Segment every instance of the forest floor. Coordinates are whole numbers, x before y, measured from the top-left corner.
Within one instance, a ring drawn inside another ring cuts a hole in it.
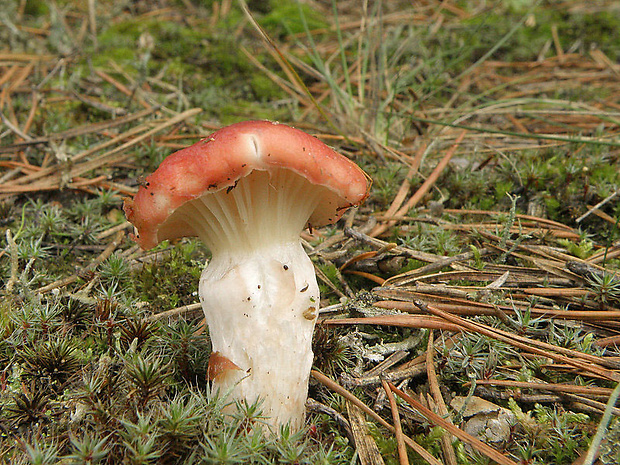
[[[122,0],[9,0],[0,17],[0,463],[96,463],[487,464],[620,464],[620,409],[615,406],[620,384],[620,6],[614,0],[467,2],[457,1],[302,1]],[[197,295],[198,279],[210,252],[196,239],[185,239],[143,251],[133,241],[121,205],[166,156],[233,122],[267,118],[308,131],[360,165],[374,181],[368,199],[333,226],[303,232],[304,243],[316,269],[321,291],[321,311],[313,343],[315,357],[305,429],[262,435],[260,405],[245,406],[233,419],[219,412],[224,400],[209,397],[206,377],[210,345]]]

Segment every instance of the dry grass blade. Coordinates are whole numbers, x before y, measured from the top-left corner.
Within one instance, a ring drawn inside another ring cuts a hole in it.
[[[63,179],[72,179],[93,170],[121,162],[132,156],[131,152],[127,150],[137,144],[151,137],[164,129],[179,123],[201,112],[201,109],[194,108],[174,116],[157,125],[150,130],[115,148],[103,154],[92,160],[86,161],[81,163],[77,163],[69,168],[66,173],[55,173],[63,168],[61,167],[55,167],[52,173],[37,184],[33,184],[25,187],[0,186],[0,193],[9,193],[29,191],[35,191],[52,190],[61,188],[63,183]]]
[[[121,142],[128,138],[147,130],[150,126],[150,123],[143,123],[111,139],[96,145],[86,150],[75,155],[71,159],[71,163],[74,163],[108,147]],[[43,167],[8,183],[9,186],[24,184],[30,185],[35,180],[40,179],[57,172],[63,168],[63,167],[56,165],[49,167]]]
[[[246,49],[245,47],[241,46],[240,49],[249,60],[259,69],[268,75],[268,77],[290,96],[300,101],[300,103],[308,107],[312,106],[310,100],[306,100],[306,93],[300,93],[299,89],[295,88],[289,84],[289,81],[286,81],[275,73],[269,70],[253,56],[251,52]]]
[[[433,261],[429,264],[413,270],[393,276],[386,281],[386,284],[403,285],[416,280],[417,277],[432,273],[440,270],[457,262],[470,260],[477,255],[483,256],[488,254],[492,251],[489,249],[483,249],[476,252],[466,252],[450,257],[443,257]]]
[[[595,205],[590,208],[587,212],[575,220],[576,224],[581,222],[591,214],[594,213],[601,207],[610,201],[617,196],[620,195],[620,189],[618,189],[607,197]]]
[[[554,279],[546,274],[543,278],[534,276],[534,273],[520,273],[519,270],[507,271],[485,271],[473,270],[463,267],[463,270],[442,272],[418,277],[415,282],[428,284],[428,283],[452,281],[464,280],[478,282],[495,282],[500,279],[506,279],[503,283],[512,286],[542,285],[544,283],[548,283]],[[561,291],[566,291],[567,296],[573,293],[577,296],[583,296],[583,290],[566,289],[552,288],[546,288],[539,291],[539,289],[522,289],[519,291],[523,292],[544,295],[550,295],[555,296]],[[503,289],[508,286],[503,286],[495,285],[494,289]],[[568,280],[563,280],[559,282],[565,284]]]
[[[361,271],[353,270],[347,270],[346,273],[351,274],[357,275],[363,277],[380,285],[384,284],[386,280],[380,277],[370,273]]]
[[[540,237],[551,236],[558,238],[562,238],[575,240],[579,238],[579,235],[575,232],[562,229],[552,229],[540,227],[533,227],[522,224],[518,227],[516,226],[509,229],[510,233],[514,234],[533,235]],[[445,229],[448,229],[462,231],[492,231],[497,228],[497,224],[483,223],[472,223],[468,224],[444,224],[440,225]]]
[[[366,405],[350,392],[328,377],[316,370],[311,370],[311,376],[325,386],[351,402],[372,418],[390,431],[394,433],[396,429]],[[410,447],[431,465],[442,465],[441,462],[434,457],[427,451],[413,440],[407,436],[402,437],[409,447]]]
[[[435,352],[434,341],[434,334],[431,330],[429,337],[427,346],[426,359],[427,376],[429,389],[439,414],[445,418],[449,418],[449,413],[441,392],[438,379],[435,368],[434,357]],[[441,443],[444,459],[447,465],[457,465],[457,460],[454,448],[452,444],[452,437],[448,433],[441,436]]]
[[[421,309],[411,302],[417,299],[432,302],[435,307],[449,313],[459,315],[480,316],[478,315],[498,316],[498,310],[507,314],[514,314],[516,310],[523,311],[528,309],[533,316],[589,322],[595,322],[616,321],[620,319],[620,311],[605,310],[599,311],[560,310],[552,308],[529,307],[516,301],[514,307],[506,305],[493,305],[480,302],[469,301],[464,298],[454,298],[439,294],[444,290],[440,288],[436,290],[437,294],[433,295],[422,292],[394,290],[388,288],[375,290],[375,294],[391,298],[398,298],[407,301],[381,301],[374,304],[376,307],[401,311],[411,313],[419,313]],[[451,293],[457,293],[459,289],[452,289]]]
[[[48,55],[40,54],[42,55],[23,53],[18,53],[0,52],[0,61],[7,61],[12,62],[16,61],[21,62],[44,61],[48,61],[57,58],[56,55]]]
[[[395,435],[397,442],[397,447],[400,465],[409,465],[409,462],[406,448],[404,440],[401,422],[397,404],[393,394],[388,384],[385,380],[382,380],[382,384],[389,402],[395,429]]]
[[[549,350],[540,349],[534,346],[543,343],[530,339],[525,339],[524,343],[515,336],[509,333],[493,329],[481,324],[468,321],[456,316],[427,305],[422,302],[414,302],[418,307],[423,310],[447,320],[464,328],[507,343],[513,346],[531,353],[545,357],[551,358],[555,361],[566,364],[603,378],[617,382],[620,381],[620,374],[616,372],[606,369],[594,363],[588,363],[582,360],[587,359],[592,361],[592,358],[603,363],[603,359],[574,351],[570,351],[573,357],[557,354],[552,351],[565,351],[566,349],[549,344],[544,346]],[[579,355],[581,360],[575,360],[574,355]]]
[[[588,385],[584,386],[569,384],[545,383],[529,382],[525,382],[509,380],[484,380],[480,379],[475,381],[476,385],[488,385],[514,387],[524,389],[541,390],[555,392],[568,393],[593,396],[599,396],[608,398],[612,394],[612,389],[608,388],[604,388]]]
[[[546,225],[555,229],[561,229],[569,231],[574,231],[574,229],[567,225],[551,220],[531,215],[520,214],[516,214],[515,217],[520,220],[531,221],[537,224]],[[504,215],[505,213],[501,211],[478,210],[470,209],[445,209],[444,212],[446,213],[460,215],[474,215],[497,216]]]
[[[454,155],[459,145],[463,140],[467,132],[463,130],[457,137],[453,144],[443,157],[429,176],[413,195],[397,213],[403,215],[416,206],[419,202],[435,183]],[[387,229],[387,225],[379,226],[369,234],[372,237],[376,237]]]
[[[421,414],[430,422],[445,429],[450,433],[469,445],[482,454],[501,465],[518,465],[518,464],[476,438],[463,431],[430,410],[424,406],[419,402],[404,392],[399,389],[391,383],[388,383],[391,390],[397,395],[407,402]]]
[[[304,82],[284,55],[280,49],[265,30],[265,29],[260,26],[243,0],[241,2],[241,6],[244,13],[263,40],[268,45],[271,50],[275,51],[279,58],[279,62],[284,64],[283,68],[288,75],[293,77],[293,81],[298,89],[303,89],[312,103],[317,109],[324,119],[335,129],[337,129],[331,120],[331,119],[325,112],[322,107],[307,87]]]
[[[462,330],[462,327],[442,321],[441,318],[437,318],[414,315],[388,315],[384,316],[357,318],[336,318],[323,320],[323,324],[336,326],[341,325],[358,325],[362,324],[371,325],[378,325],[395,326],[413,328],[419,328],[434,329],[458,332]]]
[[[427,146],[424,142],[418,151],[413,163],[408,172],[401,186],[385,214],[386,217],[397,216],[401,210],[401,207],[411,187],[411,180],[418,170],[427,147]],[[394,221],[388,221],[388,223],[377,226],[370,234],[370,236],[374,237],[380,234],[397,222]]]

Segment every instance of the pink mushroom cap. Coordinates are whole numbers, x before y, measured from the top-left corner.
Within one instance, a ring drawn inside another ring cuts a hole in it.
[[[239,180],[255,170],[268,171],[283,168],[305,178],[309,183],[326,188],[329,192],[311,215],[307,223],[313,227],[319,227],[337,221],[347,208],[358,205],[367,197],[370,186],[370,179],[357,165],[316,138],[302,131],[283,124],[267,121],[245,121],[222,128],[199,142],[172,154],[163,161],[155,172],[148,176],[134,198],[125,200],[124,209],[127,217],[136,229],[135,239],[142,248],[149,249],[164,240],[197,235],[188,224],[166,224],[172,213],[184,204],[203,195],[232,189]]]

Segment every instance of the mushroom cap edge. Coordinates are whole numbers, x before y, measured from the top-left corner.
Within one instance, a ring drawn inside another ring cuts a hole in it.
[[[321,204],[310,217],[309,224],[317,227],[337,221],[347,208],[359,205],[368,195],[371,183],[367,174],[352,161],[332,149],[317,138],[290,126],[269,121],[244,121],[223,128],[194,144],[169,155],[151,175],[147,177],[134,198],[125,200],[124,210],[129,221],[134,224],[136,231],[134,239],[144,249],[152,248],[164,239],[171,239],[192,235],[190,230],[181,231],[174,237],[158,238],[158,229],[174,211],[185,203],[207,193],[215,193],[232,187],[241,178],[256,170],[270,170],[284,168],[304,177],[312,184],[323,186],[336,195],[338,204]]]

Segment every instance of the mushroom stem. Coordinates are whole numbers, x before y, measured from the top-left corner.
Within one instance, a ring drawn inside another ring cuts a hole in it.
[[[299,429],[303,424],[309,376],[313,358],[311,347],[312,336],[318,313],[319,293],[313,265],[298,239],[283,243],[270,243],[246,253],[221,252],[214,256],[202,274],[199,288],[200,298],[209,328],[213,351],[227,359],[240,369],[214,376],[212,390],[231,394],[231,400],[245,400],[250,403],[262,398],[262,409],[272,427],[288,423],[294,429]]]
[[[261,398],[263,412],[271,426],[290,423],[294,430],[300,428],[303,423],[310,371],[313,359],[311,340],[318,313],[319,295],[313,264],[303,249],[299,235],[319,202],[329,194],[325,188],[314,186],[302,177],[281,169],[267,171],[256,170],[215,194],[206,194],[192,200],[172,215],[173,223],[183,222],[191,227],[211,250],[212,258],[201,275],[199,293],[216,359],[210,360],[212,390],[231,395],[231,400],[243,400],[252,403]]]

